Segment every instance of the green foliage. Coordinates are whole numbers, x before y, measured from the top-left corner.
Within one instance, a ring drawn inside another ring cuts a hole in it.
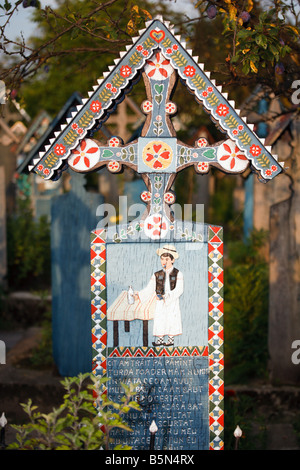
[[[30,400],[22,406],[29,419],[29,423],[22,425],[14,425],[13,428],[17,430],[16,441],[8,447],[9,449],[26,450],[92,450],[109,449],[110,443],[110,431],[115,428],[120,428],[130,432],[131,428],[126,423],[124,417],[131,409],[140,410],[139,405],[132,398],[135,386],[131,384],[130,386],[122,384],[124,395],[119,403],[111,401],[105,392],[105,384],[108,379],[95,377],[93,374],[88,373],[69,378],[65,378],[62,382],[65,390],[64,400],[60,407],[47,414],[40,413]],[[125,445],[120,448],[125,451],[131,447]],[[119,445],[114,449],[120,449]]]
[[[229,241],[241,239],[243,218],[241,214],[236,212],[234,205],[234,190],[236,186],[236,180],[230,175],[222,175],[214,170],[212,170],[215,175],[215,186],[214,191],[210,198],[209,217],[208,222],[212,223],[216,225],[220,225],[224,227],[224,239],[226,246]]]
[[[220,83],[226,84],[228,90],[235,99],[243,101],[249,93],[249,88],[257,84],[264,85],[270,88],[277,94],[283,94],[287,96],[291,94],[291,83],[298,78],[299,62],[299,39],[300,35],[299,20],[299,13],[293,1],[286,1],[270,0],[266,2],[254,0],[199,0],[196,5],[200,13],[200,20],[196,27],[198,32],[200,50],[208,57],[204,61],[209,70],[216,72],[214,78]],[[216,16],[209,16],[208,9],[213,8]]]
[[[158,7],[148,2],[113,0],[105,8],[103,3],[92,0],[71,0],[67,2],[59,0],[56,8],[37,9],[33,12],[38,34],[34,33],[30,39],[30,46],[37,50],[40,61],[36,76],[24,80],[22,87],[23,100],[30,115],[36,115],[41,108],[48,111],[54,117],[73,92],[79,91],[84,97],[92,87],[119,55],[119,52],[125,50],[125,45],[131,42],[131,35],[138,35],[138,30],[144,28],[145,22],[151,18],[151,13]]]
[[[43,369],[53,367],[54,363],[53,361],[52,346],[52,318],[51,311],[47,311],[44,315],[42,326],[42,335],[41,339],[39,343],[32,351],[31,355],[28,360],[29,362],[29,366],[35,369]]]
[[[239,450],[264,450],[266,447],[266,426],[265,417],[261,416],[256,405],[255,398],[247,395],[239,394],[232,390],[228,390],[225,394],[225,413],[224,434],[225,450],[235,450],[236,448]],[[233,433],[238,425],[242,431],[242,435],[237,443]]]
[[[231,64],[242,65],[242,71],[246,76],[250,73],[258,73],[259,69],[269,66],[273,66],[286,56],[286,54],[291,52],[291,47],[282,41],[282,36],[288,34],[292,39],[296,39],[299,35],[296,29],[286,24],[284,19],[278,19],[274,24],[275,8],[260,14],[257,23],[251,28],[241,28],[236,35],[237,46],[235,55],[231,58]]]
[[[268,309],[268,265],[261,253],[266,237],[266,233],[254,231],[247,242],[237,241],[228,244],[230,264],[226,269],[224,316],[226,336],[225,349],[225,355],[228,365],[227,383],[234,382],[244,382],[252,378],[260,378],[265,377],[268,356],[267,341]]]
[[[49,223],[45,217],[41,217],[39,221],[34,221],[29,199],[18,200],[18,207],[14,216],[10,216],[7,221],[7,246],[8,268],[8,283],[10,289],[26,288],[34,286],[35,289],[49,287],[51,278],[50,228]]]

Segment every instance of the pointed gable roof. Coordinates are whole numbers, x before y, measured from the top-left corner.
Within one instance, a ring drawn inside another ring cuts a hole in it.
[[[176,35],[170,23],[159,17],[146,23],[146,28],[140,32],[140,36],[133,38],[131,45],[126,46],[126,51],[121,52],[119,58],[115,59],[115,65],[110,66],[108,71],[103,74],[103,78],[98,80],[93,89],[72,114],[72,115],[39,154],[38,158],[32,159],[28,166],[29,171],[33,171],[46,179],[57,179],[71,153],[93,128],[100,127],[102,122],[106,121],[116,105],[131,88],[149,58],[155,49],[160,48],[164,56],[168,58],[189,90],[194,93],[196,100],[201,103],[210,114],[212,118],[246,156],[251,163],[253,168],[262,176],[263,180],[270,180],[283,171],[283,164],[279,164],[276,156],[271,155],[271,147],[264,146],[264,139],[260,139],[253,131],[253,124],[247,124],[247,119],[240,116],[239,110],[235,108],[235,102],[227,100],[227,93],[222,93],[222,88],[216,85],[215,81],[210,79],[210,73],[205,71],[203,63],[198,63],[198,57],[194,57],[191,50],[187,49],[185,41],[181,41],[181,37]]]

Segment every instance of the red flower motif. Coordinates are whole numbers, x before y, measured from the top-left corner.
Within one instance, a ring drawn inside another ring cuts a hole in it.
[[[79,127],[78,126],[76,123],[73,123],[71,127],[73,127],[71,128],[75,130]]]
[[[125,65],[121,67],[120,71],[120,75],[125,78],[130,76],[132,72],[131,66],[130,68],[128,65]]]
[[[200,162],[197,164],[197,168],[200,173],[204,173],[208,172],[209,166],[210,165],[206,162]]]
[[[166,103],[165,110],[168,114],[173,114],[175,113],[177,108],[176,107],[175,103],[171,102],[167,102],[169,103]]]
[[[220,106],[219,104],[216,110],[216,113],[220,116],[226,116],[229,112],[229,107],[224,104],[220,104]]]
[[[177,51],[179,48],[177,44],[175,44],[172,46],[173,50]]]
[[[197,142],[196,142],[198,147],[206,147],[208,144],[208,142],[206,138],[200,138],[200,140],[199,138]]]
[[[143,111],[146,112],[150,112],[153,108],[153,107],[152,103],[148,100],[147,99],[144,103],[143,101]]]
[[[169,192],[168,192],[164,194],[164,201],[168,204],[173,204],[175,200],[175,197],[173,193]]]
[[[149,53],[147,50],[143,50],[142,54],[146,57],[150,54]]]
[[[271,168],[272,171],[276,171],[277,169],[276,165],[272,165]]]
[[[44,167],[43,166],[41,163],[40,165],[38,165],[37,169],[38,171],[42,171]]]
[[[158,217],[153,217],[153,221],[154,223],[152,224],[148,222],[147,225],[147,229],[149,230],[153,230],[152,235],[154,236],[158,236],[160,235],[162,230],[166,230],[167,228],[166,223],[164,222],[162,222],[162,220],[160,216],[156,216]]]
[[[50,174],[50,172],[48,168],[45,168],[43,171],[43,172],[46,176]]]
[[[153,60],[148,60],[146,61],[147,65],[146,73],[148,77],[156,79],[167,78],[171,75],[173,69],[170,65],[170,60],[164,58],[160,53],[156,53],[155,55],[155,59]]]
[[[253,144],[250,148],[250,152],[254,157],[259,156],[261,152],[261,148],[257,145]]]
[[[232,150],[229,145],[228,146],[225,142],[223,145],[223,147],[228,154],[223,155],[220,159],[221,161],[225,161],[226,160],[231,159],[230,164],[230,169],[232,170],[235,166],[236,162],[235,160],[236,158],[240,160],[247,160],[246,156],[240,153],[240,151],[238,147],[236,145],[233,153]]]
[[[148,153],[146,154],[147,158],[146,157],[146,162],[152,162],[151,166],[155,169],[162,168],[163,166],[161,159],[168,160],[170,159],[170,153],[169,151],[165,151],[161,152],[162,146],[161,144],[154,144],[153,147],[154,152],[152,153]],[[156,160],[153,163],[152,160]]]
[[[109,171],[114,172],[118,172],[120,170],[120,166],[119,162],[115,161],[112,161],[108,163],[108,167]]]
[[[151,201],[151,193],[148,191],[143,191],[141,194],[141,199],[145,202],[149,201],[150,199]]]
[[[92,154],[98,151],[98,147],[93,147],[87,150],[85,150],[87,145],[85,140],[83,140],[80,145],[80,151],[78,150],[74,150],[73,149],[72,154],[77,155],[74,159],[72,163],[72,166],[76,166],[80,161],[83,158],[84,163],[87,168],[91,167],[90,166],[90,161],[86,154]]]
[[[136,50],[140,52],[143,51],[143,46],[140,44],[136,46]]]
[[[120,146],[121,142],[119,138],[117,137],[111,137],[113,138],[109,139],[108,144],[111,147],[116,147]]]
[[[57,144],[54,148],[54,153],[59,156],[60,155],[64,155],[64,154],[66,150],[65,146],[61,144]]]
[[[99,100],[95,100],[94,102],[93,100],[90,106],[90,110],[94,112],[99,112],[99,111],[102,107],[102,105],[100,101]]]
[[[195,75],[196,71],[194,67],[190,65],[189,65],[187,66],[186,66],[183,72],[187,77],[193,77]]]

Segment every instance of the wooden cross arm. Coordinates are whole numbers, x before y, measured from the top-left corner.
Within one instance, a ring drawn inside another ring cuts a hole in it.
[[[212,146],[209,146],[207,140],[204,138],[200,138],[195,143],[195,147],[192,147],[180,142],[177,143],[177,172],[189,166],[194,165],[196,172],[203,174],[209,172],[210,166],[214,166],[223,171],[231,173],[242,173],[249,165],[249,161],[244,152],[240,150],[232,140],[228,139]]]
[[[67,160],[69,167],[76,172],[84,173],[94,171],[106,165],[109,171],[116,174],[122,170],[123,165],[130,167],[136,171],[137,167],[137,141],[124,145],[121,139],[117,137],[112,137],[105,146],[100,142],[94,139],[84,138],[76,148],[72,150]],[[47,159],[51,159],[51,154],[47,156],[45,161],[41,160],[38,165],[37,170],[41,170],[44,163],[46,168],[49,163]],[[59,153],[59,148],[56,149]]]

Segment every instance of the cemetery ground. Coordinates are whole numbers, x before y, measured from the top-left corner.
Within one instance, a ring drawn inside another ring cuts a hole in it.
[[[4,412],[8,422],[6,429],[6,445],[15,441],[15,432],[11,426],[13,424],[25,424],[28,419],[20,404],[32,399],[33,404],[38,406],[39,411],[48,413],[59,406],[63,400],[64,389],[61,383],[63,379],[59,374],[52,359],[51,346],[51,298],[45,294],[24,292],[9,295],[2,307],[5,313],[0,324],[0,337],[6,344],[6,364],[0,365],[0,413]],[[255,380],[245,384],[227,384],[225,375],[225,450],[234,450],[235,444],[233,433],[238,424],[242,430],[244,434],[239,441],[238,450],[300,450],[300,389],[296,387],[280,385],[276,386],[261,380]],[[8,318],[14,318],[13,322]]]

